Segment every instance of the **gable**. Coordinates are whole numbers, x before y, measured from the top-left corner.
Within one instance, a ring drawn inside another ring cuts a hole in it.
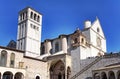
[[[96,19],[93,24],[92,23],[91,29],[99,35],[103,37],[104,38],[105,38],[102,28],[100,22],[98,18],[96,18]]]

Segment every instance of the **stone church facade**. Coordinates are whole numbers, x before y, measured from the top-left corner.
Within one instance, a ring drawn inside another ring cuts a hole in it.
[[[10,42],[7,47],[0,46],[0,79],[120,79],[120,63],[119,65],[120,58],[120,54],[118,53],[112,54],[107,54],[106,51],[106,39],[98,18],[92,23],[89,21],[85,21],[84,28],[83,30],[77,29],[73,33],[68,35],[64,34],[60,35],[56,38],[52,39],[47,39],[43,42],[41,42],[42,19],[42,14],[35,10],[29,7],[27,7],[19,12],[18,22],[18,26],[17,41],[16,43],[13,41]]]

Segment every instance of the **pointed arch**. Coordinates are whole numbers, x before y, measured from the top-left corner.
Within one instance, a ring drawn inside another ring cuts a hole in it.
[[[49,71],[50,73],[50,79],[65,79],[65,67],[64,63],[60,60],[56,61],[55,63],[51,64]],[[53,60],[53,62],[54,62],[54,61]]]

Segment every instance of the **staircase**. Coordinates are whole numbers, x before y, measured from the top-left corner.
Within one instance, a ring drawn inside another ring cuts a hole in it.
[[[91,67],[103,58],[101,57],[99,57],[96,59],[88,65],[82,69],[73,76],[69,79],[74,79],[78,77],[80,75]]]

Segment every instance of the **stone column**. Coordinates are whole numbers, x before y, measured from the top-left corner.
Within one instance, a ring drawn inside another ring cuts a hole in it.
[[[100,79],[102,79],[102,77],[101,73],[99,73]]]
[[[118,71],[114,71],[115,79],[118,79],[117,72]]]
[[[105,72],[107,77],[107,79],[109,79],[109,75],[107,74],[110,72],[107,72],[109,71]]]
[[[14,75],[15,76],[14,74],[12,79],[14,79]]]
[[[62,51],[65,53],[67,53],[67,40],[66,36],[62,35],[61,37],[60,35],[62,46]]]
[[[1,76],[0,79],[3,79],[3,76],[1,72]]]
[[[28,11],[27,15],[29,16],[26,16],[30,18],[31,14],[31,10],[29,8]]]
[[[51,41],[49,40],[45,40],[45,53],[49,53],[50,54],[52,48],[51,43]]]
[[[70,79],[68,78],[67,69],[65,69],[65,70],[65,79]]]

